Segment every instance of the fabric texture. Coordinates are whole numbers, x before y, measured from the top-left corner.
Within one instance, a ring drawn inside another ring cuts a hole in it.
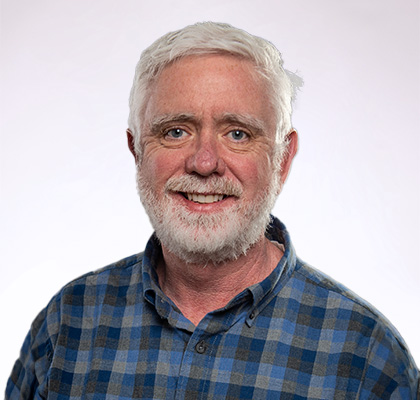
[[[5,399],[266,399],[417,399],[419,372],[401,337],[388,321],[372,307],[347,289],[301,261],[296,256],[285,227],[274,218],[267,232],[267,238],[285,245],[284,255],[273,272],[263,281],[244,290],[222,309],[207,314],[196,327],[182,315],[175,305],[160,289],[154,268],[161,254],[160,242],[152,235],[145,251],[75,280],[64,287],[35,319],[7,385]]]

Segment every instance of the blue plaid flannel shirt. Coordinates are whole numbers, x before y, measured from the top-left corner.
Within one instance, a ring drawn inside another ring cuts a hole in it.
[[[266,237],[284,244],[285,252],[276,269],[263,281],[246,289],[222,309],[210,313],[195,327],[164,294],[158,285],[154,267],[162,252],[157,239],[152,237],[143,254],[135,255],[95,272],[87,274],[65,286],[36,318],[24,343],[20,357],[14,367],[6,389],[6,399],[297,399],[417,399],[419,373],[400,335],[376,310],[342,286],[297,259],[285,227],[274,218]]]

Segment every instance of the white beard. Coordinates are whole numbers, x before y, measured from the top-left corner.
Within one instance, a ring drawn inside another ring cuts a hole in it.
[[[242,189],[240,185],[222,177],[211,176],[207,178],[203,178],[193,175],[186,175],[168,180],[163,198],[157,198],[149,182],[142,176],[140,167],[137,166],[137,184],[140,198],[158,238],[168,251],[174,254],[186,262],[206,264],[210,262],[215,264],[234,259],[246,254],[250,247],[261,239],[270,221],[270,213],[276,200],[278,192],[277,187],[278,182],[277,175],[274,171],[268,188],[255,199],[244,204],[239,198],[239,205],[235,204],[216,213],[208,214],[200,214],[189,211],[184,207],[178,205],[167,191],[214,193],[224,193],[241,197]]]

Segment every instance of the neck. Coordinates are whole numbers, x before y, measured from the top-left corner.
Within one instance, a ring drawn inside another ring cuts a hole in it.
[[[238,294],[248,287],[263,280],[273,271],[282,255],[281,250],[264,237],[245,254],[237,259],[218,264],[209,263],[205,264],[195,264],[187,263],[162,246],[163,254],[163,261],[158,265],[157,272],[160,286],[166,295],[171,298],[189,320],[196,325],[207,313],[223,307]]]

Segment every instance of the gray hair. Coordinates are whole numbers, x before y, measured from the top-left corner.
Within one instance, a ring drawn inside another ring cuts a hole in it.
[[[180,30],[168,33],[157,40],[143,52],[136,67],[134,79],[129,102],[130,110],[128,122],[129,128],[134,136],[135,151],[140,157],[142,152],[140,141],[141,125],[148,97],[147,92],[153,83],[159,76],[162,70],[171,63],[184,57],[194,55],[219,54],[228,54],[248,60],[254,64],[257,71],[269,85],[273,108],[277,111],[277,126],[276,141],[277,153],[275,164],[278,168],[287,146],[287,135],[292,129],[291,117],[292,113],[292,102],[295,96],[296,88],[301,85],[301,80],[294,74],[283,69],[283,61],[280,53],[274,45],[266,40],[224,23],[204,22],[188,26]]]

